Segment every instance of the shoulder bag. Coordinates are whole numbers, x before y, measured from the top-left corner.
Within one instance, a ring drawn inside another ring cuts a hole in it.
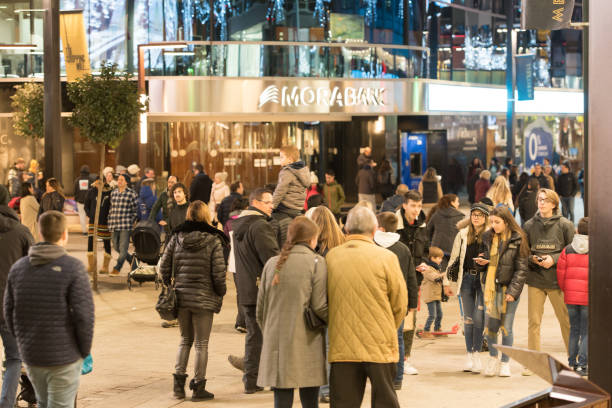
[[[162,290],[159,296],[157,303],[155,307],[161,318],[168,321],[175,320],[178,315],[178,309],[176,293],[174,285],[175,285],[175,266],[173,258],[172,261],[172,270],[171,281],[170,286],[166,287],[165,285],[162,286]]]
[[[308,303],[304,310],[304,318],[307,328],[313,331],[318,331],[323,330],[327,326],[325,321],[320,318],[312,309],[310,305],[310,299]],[[315,256],[315,262],[314,260],[315,266],[313,272],[311,276],[311,285],[312,283],[312,276],[314,276],[314,272],[316,269],[316,265],[318,260]]]
[[[461,238],[460,248],[459,253],[457,257],[453,263],[447,269],[447,277],[450,281],[455,282],[457,282],[459,273],[461,254],[461,249],[463,245],[463,238]],[[458,233],[461,234],[461,232]]]

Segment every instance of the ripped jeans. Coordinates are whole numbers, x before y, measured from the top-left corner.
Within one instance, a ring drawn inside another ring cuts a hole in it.
[[[482,347],[484,328],[484,319],[485,313],[482,287],[480,281],[480,274],[472,275],[466,272],[463,276],[460,292],[464,315],[464,328],[466,348],[467,353],[480,352]]]
[[[181,338],[175,368],[175,374],[186,374],[186,370],[192,345],[195,343],[195,360],[194,367],[195,371],[194,380],[198,381],[206,379],[206,372],[208,360],[208,345],[212,327],[213,319],[213,312],[205,310],[199,311],[196,313],[187,308],[179,308],[178,317]]]

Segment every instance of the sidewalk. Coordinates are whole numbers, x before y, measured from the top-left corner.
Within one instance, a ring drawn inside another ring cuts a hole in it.
[[[173,400],[171,392],[174,361],[179,341],[179,328],[164,329],[154,307],[158,295],[152,283],[134,286],[130,292],[127,288],[126,276],[116,278],[100,277],[100,291],[95,294],[96,322],[92,354],[94,362],[93,373],[83,376],[78,397],[79,407],[94,408],[236,407],[270,407],[273,403],[273,394],[269,391],[252,395],[244,395],[241,374],[229,365],[226,358],[230,354],[243,354],[244,336],[233,329],[236,310],[235,291],[232,278],[228,279],[228,291],[221,314],[215,316],[209,347],[208,380],[207,389],[215,394],[215,400],[197,403]],[[522,378],[520,366],[512,361],[513,378],[490,378],[461,371],[465,357],[464,339],[460,334],[443,339],[429,340],[415,339],[412,362],[420,371],[420,376],[405,376],[403,388],[398,394],[401,407],[453,407],[488,408],[502,405],[547,388],[547,383],[534,376]],[[551,305],[547,302],[543,321],[542,348],[551,352],[563,362],[566,358],[560,333]],[[515,322],[515,345],[525,347],[527,343],[527,296],[521,299]],[[443,306],[444,313],[443,328],[449,328],[459,320],[459,310],[456,296]],[[86,238],[80,235],[71,234],[68,249],[71,254],[85,261]],[[422,326],[427,312],[422,310],[418,316],[418,326]],[[370,407],[368,390],[362,407]],[[193,371],[190,361],[189,369],[190,379]]]

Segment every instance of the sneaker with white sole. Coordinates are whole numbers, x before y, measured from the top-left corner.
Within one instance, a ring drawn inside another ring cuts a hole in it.
[[[499,377],[511,377],[511,373],[510,366],[509,362],[502,362],[500,365],[499,373]]]
[[[482,370],[482,364],[481,359],[479,353],[475,352],[473,353],[472,354],[472,373],[479,374]]]
[[[499,371],[499,359],[496,357],[489,357],[489,359],[486,366],[484,374],[489,377],[495,376]]]
[[[419,373],[417,369],[407,360],[404,363],[404,374],[407,375],[418,375]]]
[[[473,364],[473,353],[469,353],[468,351],[467,356],[463,370],[463,372],[472,372]]]

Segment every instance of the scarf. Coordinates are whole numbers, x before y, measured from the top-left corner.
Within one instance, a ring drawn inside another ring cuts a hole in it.
[[[485,287],[484,299],[487,315],[492,319],[500,320],[502,324],[500,328],[505,335],[507,335],[507,329],[503,326],[504,316],[506,313],[507,304],[505,297],[506,286],[502,286],[501,290],[497,290],[496,279],[496,273],[500,254],[499,252],[502,246],[503,242],[499,234],[494,234],[490,250],[490,260],[488,266]],[[493,336],[497,333],[488,333]],[[487,327],[487,333],[489,330]]]

